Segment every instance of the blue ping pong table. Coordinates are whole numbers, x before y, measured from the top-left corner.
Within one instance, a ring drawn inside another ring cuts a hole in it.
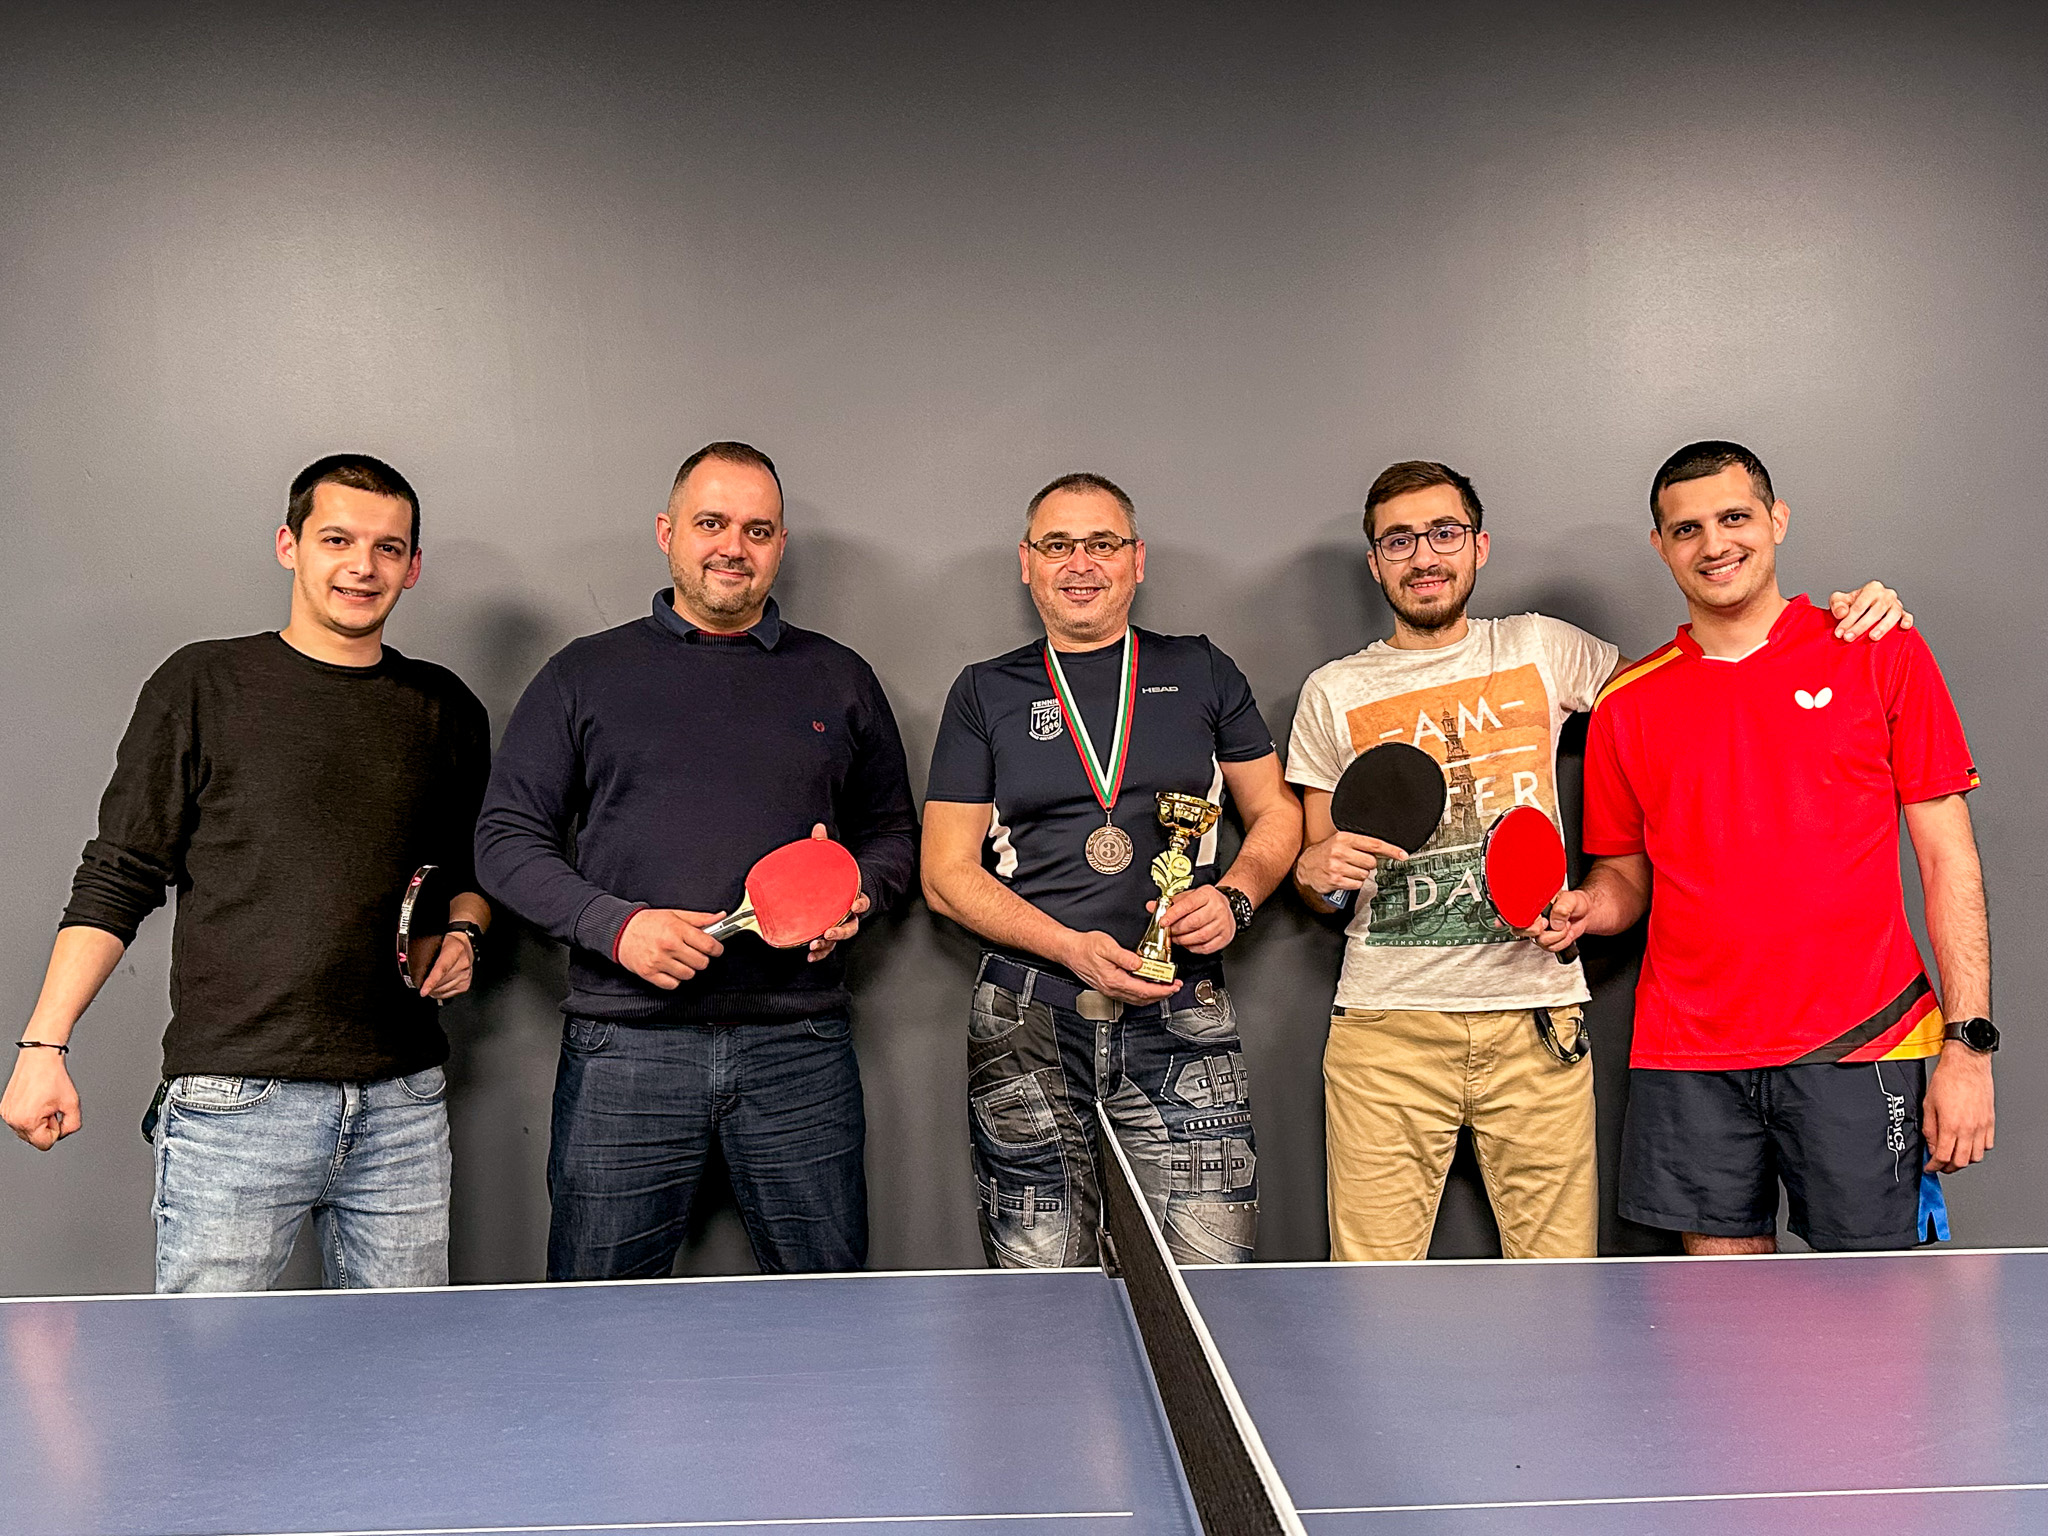
[[[0,1529],[12,1536],[522,1536],[699,1530],[1038,1533],[1048,1536],[1150,1536],[1198,1529],[1121,1283],[1078,1270],[482,1287],[432,1291],[19,1300],[0,1304]],[[1186,1271],[1191,1292],[1312,1536],[1471,1532],[2031,1532],[2048,1530],[2048,1251],[1761,1259],[1267,1266]]]

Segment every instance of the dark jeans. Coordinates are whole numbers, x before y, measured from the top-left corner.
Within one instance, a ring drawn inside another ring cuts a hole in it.
[[[992,1266],[1055,1267],[1096,1263],[1100,1197],[1095,1168],[1096,1102],[1102,1104],[1119,1133],[1140,1185],[1177,1260],[1184,1263],[1247,1262],[1252,1257],[1257,1221],[1256,1162],[1248,1087],[1236,1019],[1227,992],[1217,986],[1199,1006],[1117,1005],[1090,993],[1098,1019],[1046,1000],[1061,988],[1033,970],[1019,991],[982,979],[976,987],[969,1019],[970,1130],[985,1252]]]
[[[848,1018],[824,1016],[796,1021],[649,1027],[571,1018],[566,1023],[554,1096],[548,1179],[552,1203],[548,1263],[550,1280],[646,1278],[668,1275],[683,1239],[693,1200],[714,1140],[723,1154],[756,1260],[765,1271],[846,1271],[862,1267],[867,1249],[863,1100]]]

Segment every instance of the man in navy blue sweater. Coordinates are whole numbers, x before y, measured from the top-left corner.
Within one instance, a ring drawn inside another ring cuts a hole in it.
[[[779,478],[769,458],[744,443],[715,442],[684,461],[655,529],[675,584],[655,596],[651,616],[574,642],[548,661],[526,690],[504,734],[476,833],[477,870],[486,891],[573,950],[549,1153],[550,1279],[639,1278],[669,1273],[711,1145],[721,1148],[757,1261],[768,1271],[853,1270],[866,1260],[864,1120],[841,945],[856,933],[861,912],[886,910],[906,893],[914,874],[917,825],[898,728],[874,671],[848,647],[783,622],[769,593],[787,543]],[[853,917],[805,950],[773,951],[749,933],[722,944],[704,930],[740,902],[745,873],[764,852],[807,835],[835,837],[854,851],[864,891]]]

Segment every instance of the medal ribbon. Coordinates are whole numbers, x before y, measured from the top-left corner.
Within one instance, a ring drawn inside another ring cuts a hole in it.
[[[1107,760],[1098,766],[1092,742],[1064,676],[1055,651],[1048,639],[1043,650],[1047,674],[1053,687],[1062,716],[1098,803],[1108,816],[1120,792],[1129,743],[1129,725],[1136,693],[1137,647],[1135,626],[1127,626],[1124,638],[1119,687],[1118,712]]]

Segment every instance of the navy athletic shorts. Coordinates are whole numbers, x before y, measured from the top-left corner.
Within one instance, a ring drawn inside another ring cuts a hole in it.
[[[1731,1071],[1632,1069],[1623,1138],[1619,1211],[1629,1221],[1726,1238],[1774,1234],[1781,1181],[1789,1201],[1789,1229],[1817,1250],[1875,1250],[1912,1247],[1921,1241],[1921,1186],[1926,1153],[1921,1124],[1922,1099],[1934,1058],[1857,1063],[1826,1063]]]

